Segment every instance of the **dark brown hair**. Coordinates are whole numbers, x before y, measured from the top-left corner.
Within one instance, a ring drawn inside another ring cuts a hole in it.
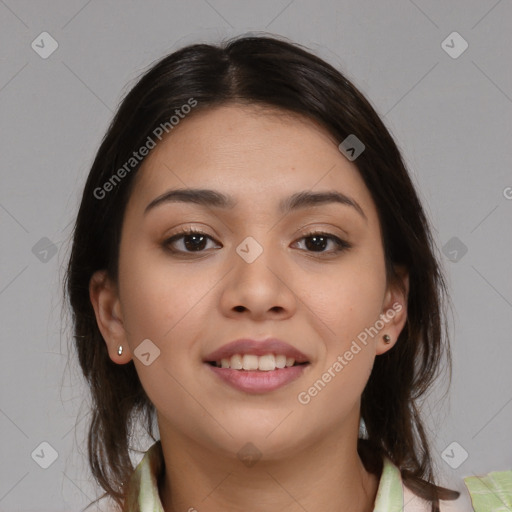
[[[432,511],[438,510],[438,499],[455,499],[459,493],[436,486],[429,444],[420,415],[419,402],[438,375],[444,355],[451,380],[451,359],[444,313],[446,287],[426,216],[394,140],[371,105],[349,80],[332,66],[300,46],[274,37],[245,36],[232,39],[219,45],[196,44],[185,47],[156,62],[139,80],[122,101],[98,151],[87,179],[75,226],[65,285],[72,311],[74,334],[78,358],[92,395],[93,407],[88,438],[88,454],[92,473],[107,495],[122,506],[124,499],[123,488],[133,471],[129,453],[132,428],[141,420],[153,440],[154,408],[143,390],[132,361],[124,366],[110,361],[89,297],[89,281],[95,270],[106,269],[113,280],[117,280],[118,251],[124,212],[139,164],[111,187],[105,198],[98,198],[98,191],[152,135],[156,127],[164,123],[192,98],[197,102],[194,112],[228,103],[243,103],[277,108],[283,112],[297,113],[320,124],[339,142],[354,133],[366,148],[354,162],[374,200],[380,219],[388,280],[396,279],[394,265],[403,265],[408,269],[410,281],[407,323],[393,348],[377,358],[362,397],[361,414],[367,433],[358,440],[358,451],[367,469],[379,475],[382,469],[382,455],[387,455],[400,469],[405,484],[419,496],[432,501]]]

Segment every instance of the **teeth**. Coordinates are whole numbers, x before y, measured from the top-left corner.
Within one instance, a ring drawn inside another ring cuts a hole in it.
[[[239,370],[247,370],[272,371],[277,368],[280,369],[293,366],[295,362],[294,358],[288,358],[284,355],[266,354],[262,356],[258,356],[250,354],[244,354],[243,356],[239,354],[235,354],[230,358],[225,358],[215,363],[217,367],[234,369]]]
[[[280,353],[277,357],[276,355],[276,368],[284,368],[286,365],[287,358],[281,354]]]
[[[278,355],[276,356],[275,357],[275,364],[277,368],[284,368],[286,365],[287,360],[286,356],[282,355]]]
[[[257,370],[259,365],[258,361],[258,357],[254,355],[244,355],[243,358],[243,369],[246,370]]]
[[[226,360],[228,361],[228,368],[231,367],[229,368],[240,370],[243,368],[242,357],[239,355],[233,355],[230,360]]]
[[[271,354],[267,354],[269,355],[265,355],[258,358],[258,369],[262,371],[270,371],[275,370],[276,366],[275,361],[275,356]]]

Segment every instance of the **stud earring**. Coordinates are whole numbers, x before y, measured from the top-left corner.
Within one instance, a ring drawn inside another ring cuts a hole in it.
[[[121,356],[123,352],[123,347],[121,344],[118,348],[118,351],[117,352],[119,356]]]
[[[386,335],[383,335],[384,342],[386,343],[390,343],[391,341],[391,339],[389,335],[388,334],[384,334]]]

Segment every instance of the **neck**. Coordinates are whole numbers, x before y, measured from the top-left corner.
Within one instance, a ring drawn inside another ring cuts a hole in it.
[[[166,469],[160,485],[160,495],[165,512],[217,512],[221,510],[261,512],[340,512],[372,512],[379,481],[379,477],[367,472],[357,452],[357,429],[354,436],[344,436],[337,432],[330,436],[323,436],[303,449],[297,450],[290,456],[269,460],[264,457],[253,463],[243,463],[238,457],[227,456],[211,451],[188,438],[161,425],[160,431]]]

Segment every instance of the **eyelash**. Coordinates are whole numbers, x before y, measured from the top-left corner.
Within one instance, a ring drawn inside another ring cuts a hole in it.
[[[306,251],[308,252],[321,255],[326,254],[336,254],[352,248],[352,244],[349,243],[332,234],[321,231],[312,231],[303,234],[299,240],[319,236],[334,241],[337,246],[337,249],[330,251]],[[196,235],[205,236],[211,240],[215,240],[212,237],[201,231],[189,228],[187,228],[182,230],[165,241],[163,243],[164,248],[168,250],[172,253],[184,254],[191,255],[195,253],[200,253],[205,252],[205,250],[195,251],[182,251],[171,248],[172,243],[187,236]]]

